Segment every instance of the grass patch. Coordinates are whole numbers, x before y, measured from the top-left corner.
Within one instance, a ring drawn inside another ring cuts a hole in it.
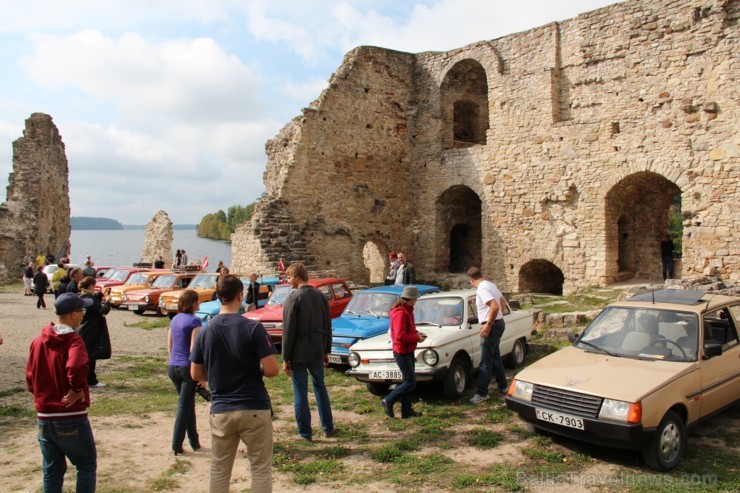
[[[320,478],[330,480],[339,473],[343,471],[344,466],[335,459],[318,459],[318,460],[306,462],[288,461],[282,463],[278,468],[282,471],[294,473],[294,483],[301,485],[308,485],[316,482]]]
[[[185,474],[191,469],[192,465],[189,461],[185,460],[175,459],[175,462],[157,478],[151,481],[149,485],[151,491],[165,491],[174,489],[178,487],[178,482],[174,476],[181,476]]]
[[[24,418],[35,418],[35,410],[32,408],[25,407],[17,405],[11,405],[9,406],[4,406],[0,407],[0,417],[5,418],[13,418],[17,419]]]
[[[169,327],[170,323],[170,319],[166,318],[160,318],[149,320],[144,320],[132,323],[124,322],[124,326],[128,327],[139,328],[145,330],[151,330],[161,328],[165,328]]]
[[[485,449],[495,448],[504,437],[499,433],[485,429],[472,429],[467,434],[469,444],[475,447]]]
[[[484,421],[486,423],[506,423],[512,418],[513,414],[505,405],[498,405],[487,412]]]
[[[24,394],[28,390],[22,387],[15,387],[4,391],[0,391],[0,398],[8,397],[20,394]]]
[[[411,441],[403,440],[390,445],[379,448],[371,453],[371,458],[382,463],[386,463],[397,462],[408,452],[414,451],[418,449],[418,444]]]
[[[467,490],[491,486],[497,486],[509,492],[520,491],[524,488],[517,482],[516,466],[508,464],[496,464],[487,473],[481,474],[463,474],[456,477],[453,482],[454,488]]]
[[[390,478],[394,483],[403,484],[407,484],[424,483],[425,489],[432,490],[449,479],[446,476],[452,468],[454,461],[448,457],[440,454],[418,455],[403,455],[396,459],[393,464]]]

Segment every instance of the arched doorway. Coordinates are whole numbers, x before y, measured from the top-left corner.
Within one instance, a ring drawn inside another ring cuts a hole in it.
[[[440,258],[441,264],[438,270],[453,272],[464,272],[472,265],[480,266],[482,261],[481,248],[482,237],[481,222],[481,211],[482,203],[476,192],[465,186],[457,185],[449,188],[440,195],[437,201],[437,222],[441,230],[438,236],[442,242],[442,254]]]
[[[384,257],[380,250],[379,246],[373,241],[368,241],[363,248],[363,259],[367,274],[367,281],[371,284],[383,284],[385,277],[385,266]]]
[[[547,293],[557,295],[562,295],[563,291],[564,276],[561,270],[551,262],[543,259],[535,259],[528,262],[522,266],[519,272],[519,293]]]
[[[486,132],[489,128],[488,89],[486,72],[480,63],[474,60],[469,59],[460,61],[451,68],[445,76],[440,88],[442,116],[444,120],[443,131],[443,148],[448,149],[486,143]]]
[[[661,264],[660,243],[664,233],[681,226],[680,221],[672,226],[668,216],[678,214],[680,217],[680,188],[674,183],[659,174],[651,172],[638,172],[625,178],[612,187],[606,195],[605,210],[605,224],[607,275],[612,281],[622,281],[634,278],[643,279],[661,279]],[[680,240],[680,232],[674,231],[674,232]]]

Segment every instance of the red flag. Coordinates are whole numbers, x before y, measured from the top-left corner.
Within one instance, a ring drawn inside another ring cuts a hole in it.
[[[278,262],[278,268],[281,273],[283,273],[285,272],[285,268],[282,257],[280,258]]]
[[[209,264],[207,256],[203,258],[202,265],[202,269],[205,269]]]

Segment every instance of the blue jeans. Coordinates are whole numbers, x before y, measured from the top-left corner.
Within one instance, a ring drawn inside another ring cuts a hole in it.
[[[195,403],[195,394],[196,382],[190,377],[190,366],[169,366],[168,371],[169,377],[172,381],[179,396],[177,412],[174,427],[172,439],[172,451],[181,451],[186,433],[188,437],[191,448],[196,449],[200,447],[196,424]]]
[[[412,393],[416,386],[415,359],[414,353],[402,354],[393,352],[394,358],[402,374],[403,380],[384,400],[391,406],[400,399],[401,402],[402,416],[406,416],[412,413]]]
[[[312,439],[311,422],[311,416],[308,401],[308,374],[310,373],[322,428],[325,434],[334,430],[333,419],[328,392],[324,380],[324,360],[310,362],[291,362],[291,367],[293,372],[292,381],[294,393],[294,410],[298,428],[298,432],[301,437],[308,440]]]
[[[96,450],[93,435],[88,418],[86,416],[77,418],[50,420],[37,420],[38,439],[43,459],[42,463],[43,477],[43,492],[48,493],[61,493],[67,465],[66,457],[75,465],[77,472],[76,493],[94,492],[96,488],[96,471],[97,467]]]
[[[492,373],[495,377],[499,391],[507,391],[507,379],[504,367],[501,358],[499,346],[501,338],[505,329],[505,321],[502,319],[495,321],[491,330],[487,338],[481,338],[481,360],[477,385],[477,394],[484,396],[488,395],[488,388],[492,378]]]

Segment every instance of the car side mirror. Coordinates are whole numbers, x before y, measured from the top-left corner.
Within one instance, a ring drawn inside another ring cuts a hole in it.
[[[580,334],[578,333],[569,332],[567,336],[569,341],[572,343],[575,343],[576,341],[580,336]]]
[[[709,359],[713,357],[722,355],[723,351],[721,343],[710,342],[704,344],[704,359]]]

